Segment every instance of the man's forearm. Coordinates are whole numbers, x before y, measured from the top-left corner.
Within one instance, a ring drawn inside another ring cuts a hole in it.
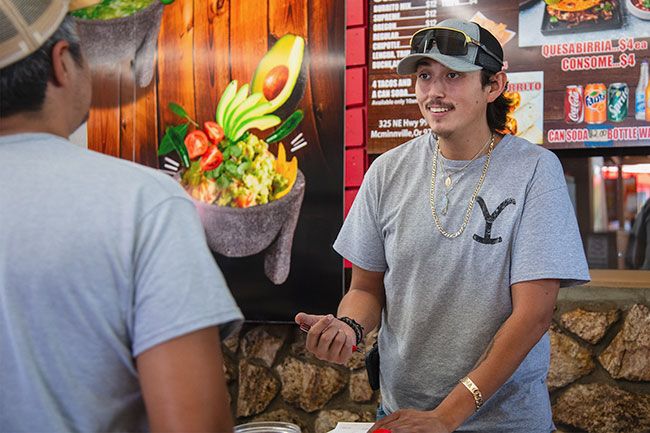
[[[364,336],[377,327],[380,321],[382,307],[383,303],[381,299],[378,299],[376,295],[368,291],[351,289],[344,297],[339,305],[337,316],[339,317],[346,316],[351,318],[360,324],[364,329]]]
[[[531,350],[548,329],[549,323],[542,319],[531,319],[521,314],[510,316],[498,331],[473,369],[468,375],[480,390],[484,401],[493,395],[512,375]],[[469,390],[463,385],[459,383],[435,410],[440,416],[446,420],[452,431],[462,424],[475,410],[475,401]]]
[[[228,392],[224,375],[219,331],[216,325],[189,333],[162,343],[144,352],[137,357],[137,367],[151,432],[187,432],[191,431],[218,432],[232,432],[233,423],[230,411]]]
[[[339,306],[337,314],[338,317],[346,316],[351,318],[361,325],[364,329],[364,335],[366,335],[378,326],[380,321],[382,308],[385,306],[385,291],[383,283],[384,273],[378,272],[368,271],[353,265],[351,282],[349,291],[343,298]]]

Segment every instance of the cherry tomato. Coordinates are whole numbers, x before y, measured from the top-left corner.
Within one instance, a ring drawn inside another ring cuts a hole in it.
[[[207,135],[210,139],[212,143],[216,145],[220,143],[223,139],[225,135],[222,127],[215,122],[208,121],[204,123],[204,129]]]
[[[223,161],[223,155],[219,149],[215,145],[211,145],[205,153],[201,158],[200,163],[200,169],[203,171],[208,171],[216,169]]]
[[[209,140],[207,136],[204,132],[199,130],[195,130],[186,136],[184,142],[188,151],[189,156],[190,160],[196,158],[202,155],[207,151],[210,144]]]

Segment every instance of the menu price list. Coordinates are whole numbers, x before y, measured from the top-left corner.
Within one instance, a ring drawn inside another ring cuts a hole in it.
[[[421,28],[436,25],[438,21],[454,16],[459,9],[478,5],[480,0],[436,0],[414,1],[374,0],[370,3],[369,50],[370,59],[369,72],[369,108],[368,113],[369,127],[368,148],[371,153],[382,152],[418,136],[428,133],[429,129],[418,108],[414,90],[415,78],[398,76],[395,71],[399,60],[410,53],[409,41],[413,33]]]
[[[415,112],[420,113],[417,108],[406,110],[402,108],[407,105],[417,106],[415,96],[412,92],[414,81],[411,77],[396,78],[387,75],[386,78],[373,79],[370,84],[371,92],[370,105],[376,108],[371,111],[375,114],[370,122],[370,138],[374,140],[394,139],[404,141],[428,133],[429,129],[427,123],[419,114],[415,117],[394,117],[398,109],[403,116]]]
[[[536,28],[520,33],[520,26],[535,7],[519,9],[520,2],[515,0],[493,1],[482,0],[448,1],[439,0],[402,2],[393,0],[373,0],[369,8],[368,137],[368,153],[382,153],[428,131],[427,126],[421,124],[421,114],[415,98],[415,77],[397,76],[395,69],[400,59],[410,52],[409,42],[412,34],[423,27],[434,25],[447,18],[460,18],[477,22],[492,32],[503,46],[509,81],[521,85],[516,79],[518,75],[537,74],[540,88],[533,91],[508,88],[516,93],[510,115],[517,123],[512,133],[551,149],[598,147],[636,147],[650,145],[650,116],[640,115],[635,108],[645,96],[649,83],[642,79],[642,66],[650,57],[650,32],[646,22],[637,23],[636,30],[610,30],[592,25],[561,38],[541,34],[532,41],[528,35]],[[587,88],[600,85],[602,97],[597,120],[587,117],[588,106]],[[570,90],[575,88],[581,89],[578,101],[585,113],[584,117],[574,121],[566,114],[572,107],[565,103]],[[611,119],[604,113],[618,105],[622,105]],[[543,5],[534,12],[541,16],[547,12]],[[630,25],[639,18],[627,16]],[[623,97],[612,97],[618,89]]]
[[[426,0],[403,2],[392,0],[373,0],[370,5],[370,73],[383,73],[394,70],[399,60],[409,54],[410,48],[409,43],[411,35],[417,30],[424,27],[433,26],[440,20],[439,13],[443,13],[445,8],[452,8],[446,16],[453,16],[452,10],[460,7],[474,5],[478,6],[479,0]]]

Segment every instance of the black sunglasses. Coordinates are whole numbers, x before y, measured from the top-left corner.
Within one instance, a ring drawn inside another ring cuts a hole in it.
[[[420,30],[413,35],[410,40],[411,54],[425,54],[430,52],[435,45],[441,54],[453,56],[465,56],[468,52],[468,44],[473,44],[481,48],[484,52],[497,61],[499,65],[503,66],[503,61],[485,46],[462,31],[457,29],[444,27],[429,27]]]

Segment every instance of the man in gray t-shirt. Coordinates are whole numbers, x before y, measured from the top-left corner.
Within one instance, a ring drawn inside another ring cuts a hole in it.
[[[352,283],[337,312],[342,320],[300,313],[295,321],[311,326],[306,346],[321,359],[345,363],[362,334],[381,324],[378,340],[383,413],[389,414],[372,426],[398,432],[507,432],[548,433],[554,429],[545,381],[549,365],[550,344],[547,333],[559,287],[587,282],[589,277],[581,241],[560,163],[553,153],[511,135],[502,135],[508,102],[502,94],[507,78],[501,70],[503,51],[494,37],[476,24],[458,20],[445,20],[436,27],[417,32],[412,39],[412,53],[398,64],[399,74],[416,74],[416,99],[434,135],[426,134],[381,155],[371,166],[333,248],[353,263]]]
[[[220,341],[240,325],[243,319],[205,242],[204,231],[191,199],[174,180],[156,170],[79,148],[66,139],[87,116],[90,100],[90,71],[82,55],[73,19],[67,15],[67,0],[0,0],[4,26],[16,25],[14,52],[4,40],[0,57],[0,319],[0,432],[67,432],[232,431],[232,420],[224,374]],[[16,24],[21,13],[42,14],[37,21],[35,15]],[[26,29],[31,25],[39,28],[38,39]]]

